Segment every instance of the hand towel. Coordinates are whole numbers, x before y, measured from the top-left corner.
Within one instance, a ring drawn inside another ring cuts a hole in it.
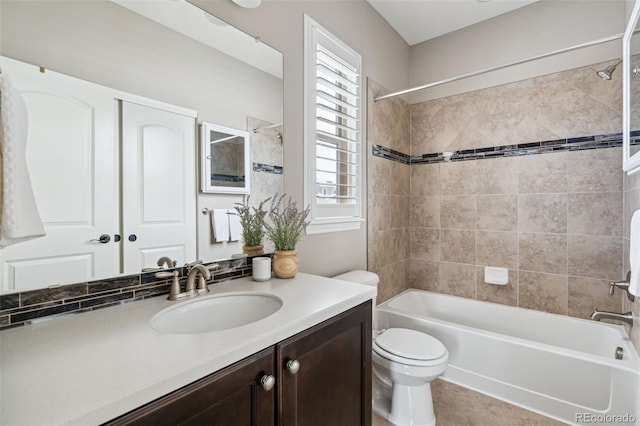
[[[227,213],[227,209],[213,209],[210,213],[211,228],[213,233],[212,236],[212,242],[222,242],[229,241],[229,216]]]
[[[28,127],[28,117],[26,103],[18,91],[12,84],[6,72],[0,72],[0,153],[2,161],[0,187],[0,248],[42,236],[46,234],[35,200],[26,160],[26,150]]]
[[[243,228],[241,224],[240,218],[233,210],[229,210],[230,235],[230,241],[237,241],[242,238],[242,234]]]
[[[640,210],[636,210],[631,219],[630,232],[630,258],[629,256],[631,274],[630,279],[630,283],[628,291],[635,296],[640,296]]]

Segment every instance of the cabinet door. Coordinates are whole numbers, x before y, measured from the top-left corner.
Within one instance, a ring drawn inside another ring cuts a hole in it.
[[[276,388],[267,391],[259,384],[264,375],[274,375],[274,349],[269,348],[233,365],[185,387],[108,423],[109,426],[124,425],[174,426],[178,425],[203,426],[207,425],[218,426],[273,426],[275,422],[275,398]]]
[[[372,314],[371,302],[367,302],[305,331],[277,345],[277,360],[279,367],[279,395],[278,424],[284,426],[371,425],[371,326]],[[289,361],[297,361],[299,368],[295,373],[288,368]]]

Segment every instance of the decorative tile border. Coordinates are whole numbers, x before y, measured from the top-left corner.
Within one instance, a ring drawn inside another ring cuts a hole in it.
[[[401,152],[390,149],[381,145],[373,145],[372,150],[373,155],[379,157],[402,163],[403,164],[410,164],[410,156]]]
[[[152,297],[169,294],[171,279],[158,280],[155,276],[155,271],[140,274],[37,290],[8,294],[0,296],[0,330],[24,325],[36,320],[52,316],[58,316],[64,314],[84,312],[128,302],[143,300]],[[212,272],[212,278],[207,284],[213,284],[252,275],[251,257],[210,262],[220,264],[220,268]],[[185,267],[179,267],[181,285],[183,292],[186,282],[186,276],[187,272]]]
[[[253,162],[253,171],[256,172],[272,173],[273,174],[282,175],[283,173],[283,167],[281,166],[271,165],[260,163]]]
[[[406,164],[426,164],[487,159],[492,158],[535,155],[554,152],[567,151],[574,151],[609,148],[622,146],[622,133],[601,135],[537,142],[492,147],[482,148],[408,156],[380,145],[374,145],[371,153],[375,156]],[[631,145],[640,145],[640,131],[632,131],[631,136]]]

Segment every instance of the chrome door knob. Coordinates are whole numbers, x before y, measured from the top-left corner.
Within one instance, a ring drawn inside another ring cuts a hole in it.
[[[274,376],[272,375],[263,375],[260,381],[260,384],[265,391],[270,391],[275,385],[276,381]]]
[[[290,374],[294,375],[299,371],[300,365],[298,361],[296,360],[289,360],[286,364],[286,369],[288,370]]]

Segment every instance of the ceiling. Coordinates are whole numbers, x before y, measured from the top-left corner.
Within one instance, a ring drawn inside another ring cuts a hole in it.
[[[404,39],[411,46],[436,37],[474,24],[511,11],[535,2],[539,0],[367,0],[378,12]]]

